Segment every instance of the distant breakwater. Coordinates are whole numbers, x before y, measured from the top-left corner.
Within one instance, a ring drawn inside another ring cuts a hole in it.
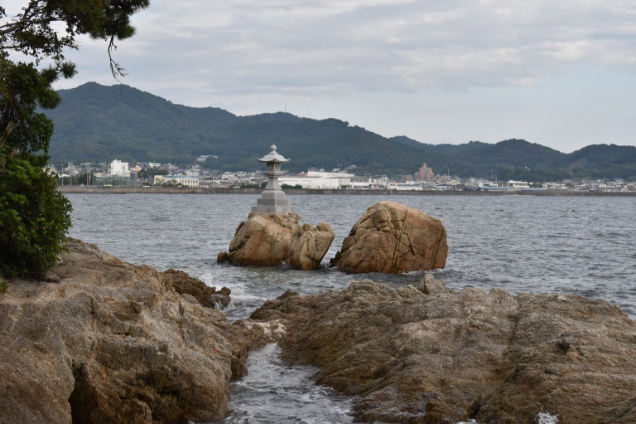
[[[467,191],[409,191],[387,190],[360,190],[338,189],[305,189],[289,188],[284,190],[287,195],[359,195],[394,196],[425,196],[429,195],[438,196],[509,196],[513,195],[536,196],[565,196],[584,197],[589,196],[612,197],[636,197],[636,192],[609,192],[556,190],[544,191],[523,191],[501,192]],[[192,188],[144,187],[110,187],[88,186],[61,186],[57,189],[63,193],[94,194],[137,194],[141,193],[164,194],[241,194],[260,195],[263,189],[249,188]]]

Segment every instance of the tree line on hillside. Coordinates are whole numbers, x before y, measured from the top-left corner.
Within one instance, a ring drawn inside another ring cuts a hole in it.
[[[493,178],[527,177],[537,181],[551,181],[568,178],[636,177],[636,147],[596,145],[568,154],[522,140],[507,140],[494,144],[475,141],[457,145],[441,145],[425,144],[403,136],[388,139],[365,129],[337,119],[314,120],[285,113],[239,116],[218,108],[196,108],[177,105],[159,97],[124,85],[107,87],[94,83],[88,83],[73,89],[59,91],[63,104],[46,114],[55,122],[55,132],[51,140],[50,154],[55,160],[83,161],[120,159],[130,161],[172,163],[179,165],[193,163],[199,155],[213,155],[202,166],[221,171],[259,170],[258,159],[268,152],[271,145],[276,144],[280,152],[292,160],[284,167],[291,172],[300,172],[312,167],[328,170],[356,165],[357,173],[395,177],[415,174],[424,161],[440,175],[447,172],[464,177]]]

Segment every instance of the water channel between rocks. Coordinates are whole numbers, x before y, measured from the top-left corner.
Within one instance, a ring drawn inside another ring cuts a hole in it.
[[[447,230],[449,249],[447,267],[435,274],[455,290],[470,286],[486,290],[497,287],[515,294],[522,292],[548,293],[559,292],[606,299],[620,306],[632,319],[636,317],[636,226],[636,198],[585,198],[514,196],[489,197],[465,196],[391,196],[390,200],[397,201],[441,219]],[[216,263],[216,253],[226,250],[239,222],[245,219],[257,195],[192,195],[146,194],[107,195],[67,194],[74,207],[71,236],[92,243],[130,263],[152,265],[161,270],[172,268],[183,270],[218,288],[226,286],[232,290],[232,305],[226,312],[230,321],[246,317],[264,302],[290,290],[305,294],[346,288],[352,280],[366,278],[396,287],[419,283],[423,274],[387,275],[350,276],[324,266],[335,254],[354,223],[374,202],[386,199],[374,196],[289,196],[291,203],[306,222],[314,225],[324,220],[332,225],[337,236],[318,271],[295,271],[287,267],[243,268]],[[351,423],[348,413],[352,400],[313,383],[313,377],[319,370],[312,367],[292,366],[281,362],[279,347],[271,345],[251,353],[248,363],[249,376],[233,384],[231,407],[235,412],[224,421],[230,423]],[[537,417],[545,424],[556,422],[552,416]]]

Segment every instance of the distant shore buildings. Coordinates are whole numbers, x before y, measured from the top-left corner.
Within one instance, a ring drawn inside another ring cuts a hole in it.
[[[111,176],[115,176],[130,177],[129,163],[118,160],[114,160],[111,162],[109,174]]]
[[[279,177],[278,181],[282,185],[295,186],[299,186],[306,189],[349,189],[353,187],[353,180],[355,175],[350,173],[340,172],[308,171],[305,175],[304,173],[292,176]]]
[[[383,190],[408,191],[489,191],[493,192],[548,191],[560,190],[569,191],[612,192],[623,193],[636,191],[636,181],[628,181],[618,178],[612,180],[604,179],[575,181],[566,179],[558,182],[539,182],[508,180],[498,181],[493,179],[472,177],[462,178],[448,174],[434,175],[433,171],[425,162],[416,173],[391,178],[384,175],[355,175],[352,171],[357,168],[350,166],[342,170],[338,167],[329,172],[319,168],[311,168],[306,172],[290,175],[285,170],[279,179],[280,184],[289,187],[307,189],[340,190]],[[147,187],[152,185],[194,188],[220,189],[235,188],[263,188],[268,181],[262,170],[244,171],[227,171],[213,170],[198,161],[187,165],[163,164],[156,162],[127,162],[117,159],[110,162],[74,163],[68,162],[57,168],[49,165],[45,171],[56,176],[59,185],[80,185],[114,187],[142,186]]]
[[[154,185],[161,185],[165,184],[174,185],[179,185],[196,188],[200,186],[200,181],[198,177],[179,175],[156,175],[154,178]]]
[[[426,163],[423,163],[423,166],[419,168],[417,175],[419,181],[425,181],[429,182],[436,181],[436,178],[432,168],[429,168]]]

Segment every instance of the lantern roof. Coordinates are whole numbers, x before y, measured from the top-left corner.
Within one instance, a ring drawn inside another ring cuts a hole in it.
[[[290,160],[285,158],[276,152],[277,148],[276,145],[272,145],[271,148],[271,152],[263,157],[264,158],[259,159],[260,162],[287,162]]]

